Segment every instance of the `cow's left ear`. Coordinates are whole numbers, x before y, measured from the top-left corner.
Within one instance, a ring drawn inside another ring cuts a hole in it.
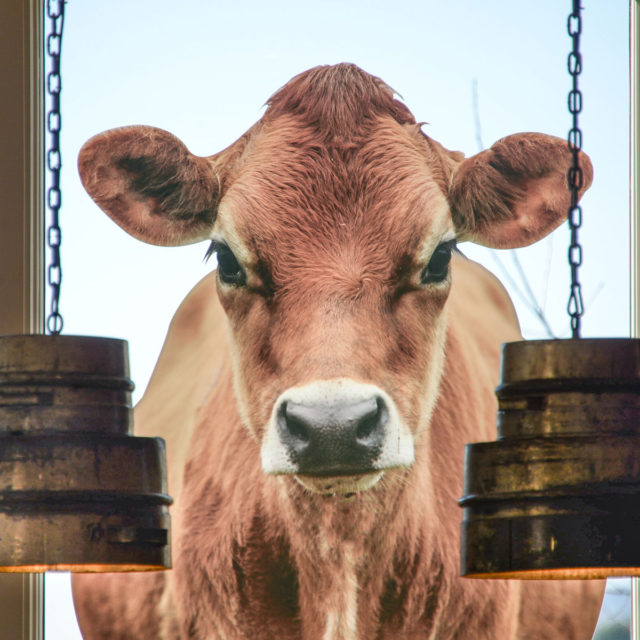
[[[113,220],[134,237],[152,244],[174,246],[192,243],[208,238],[215,219],[222,181],[213,158],[194,156],[179,139],[164,130],[146,126],[132,126],[107,131],[92,138],[83,147],[79,155],[78,166],[83,185],[93,199]]]
[[[459,241],[469,241],[495,248],[514,248],[529,245],[545,236],[566,220],[571,200],[566,174],[572,165],[572,155],[565,140],[537,133],[524,133],[510,136],[495,143],[491,148],[460,162],[452,176],[449,197],[452,214]],[[585,154],[580,153],[579,163],[582,170],[583,178],[580,196],[591,185],[593,174],[591,162]]]

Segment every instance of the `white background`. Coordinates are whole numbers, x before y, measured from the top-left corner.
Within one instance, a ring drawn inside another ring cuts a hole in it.
[[[169,0],[68,0],[63,47],[62,137],[63,169],[63,284],[61,305],[66,333],[123,337],[130,341],[132,371],[139,397],[146,384],[172,314],[184,295],[212,266],[201,262],[206,246],[169,249],[147,246],[128,237],[98,210],[81,188],[74,165],[81,143],[99,131],[125,124],[149,124],[173,131],[195,154],[210,155],[236,140],[261,114],[264,101],[292,76],[314,65],[350,61],[379,76],[399,93],[419,121],[429,122],[424,131],[450,148],[474,154],[478,149],[472,94],[473,81],[477,81],[482,140],[485,146],[508,134],[520,131],[540,131],[565,137],[570,126],[565,99],[571,83],[565,65],[571,42],[565,30],[571,0],[455,0],[395,0],[257,1]],[[584,72],[581,78],[585,108],[581,121],[586,149],[595,164],[595,184],[584,200],[584,266],[581,271],[587,312],[582,325],[585,336],[628,336],[629,231],[628,214],[628,8],[626,0],[584,0]],[[566,265],[567,229],[562,227],[547,241],[518,253],[534,293],[557,336],[567,336],[568,269]],[[73,640],[78,637],[68,596],[68,575],[47,576],[47,640]],[[546,337],[543,327],[513,291],[526,337]],[[462,245],[462,251],[482,260],[506,281],[494,255]],[[516,281],[519,277],[511,254],[503,252],[498,259]]]

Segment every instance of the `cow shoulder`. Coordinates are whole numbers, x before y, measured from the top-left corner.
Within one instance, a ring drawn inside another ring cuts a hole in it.
[[[140,638],[161,637],[162,618],[158,616],[158,609],[165,586],[167,574],[163,572],[144,572],[140,573],[73,574],[72,581],[74,603],[79,626],[85,640],[136,640]]]
[[[598,619],[606,582],[602,580],[550,581],[527,580],[521,582],[521,602],[519,619],[518,640],[545,640],[558,637],[568,640],[584,640],[591,637]],[[561,602],[562,606],[557,605]]]
[[[137,435],[163,437],[166,443],[169,474],[169,491],[175,500],[179,493],[187,450],[196,422],[198,410],[204,401],[206,393],[217,376],[227,352],[226,334],[224,316],[215,291],[215,273],[211,273],[201,280],[189,293],[176,312],[168,330],[166,338],[155,368],[142,398],[135,409],[135,431]]]
[[[505,342],[521,340],[520,328],[514,306],[505,288],[493,274],[479,264],[459,254],[454,256],[452,274],[452,288],[449,301],[449,321],[464,342],[464,347],[469,348],[476,343],[486,357],[496,358],[496,345]]]

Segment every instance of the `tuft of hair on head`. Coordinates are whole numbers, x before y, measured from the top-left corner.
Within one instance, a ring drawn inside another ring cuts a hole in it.
[[[267,117],[276,117],[283,114],[292,114],[298,116],[305,122],[323,132],[328,139],[346,137],[381,116],[390,116],[401,124],[415,124],[415,118],[403,103],[394,98],[394,91],[379,78],[367,73],[354,64],[342,63],[336,65],[315,67],[296,76],[274,94],[268,101]]]

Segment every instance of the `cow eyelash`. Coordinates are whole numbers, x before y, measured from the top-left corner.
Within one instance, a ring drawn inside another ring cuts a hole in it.
[[[456,240],[454,239],[439,244],[433,252],[428,264],[421,273],[421,283],[426,284],[441,283],[447,278],[449,271],[449,265],[452,253],[456,246]]]
[[[216,241],[211,241],[211,242],[204,256],[203,261],[205,263],[207,263],[210,258],[216,251],[216,247],[218,243],[214,242]]]

